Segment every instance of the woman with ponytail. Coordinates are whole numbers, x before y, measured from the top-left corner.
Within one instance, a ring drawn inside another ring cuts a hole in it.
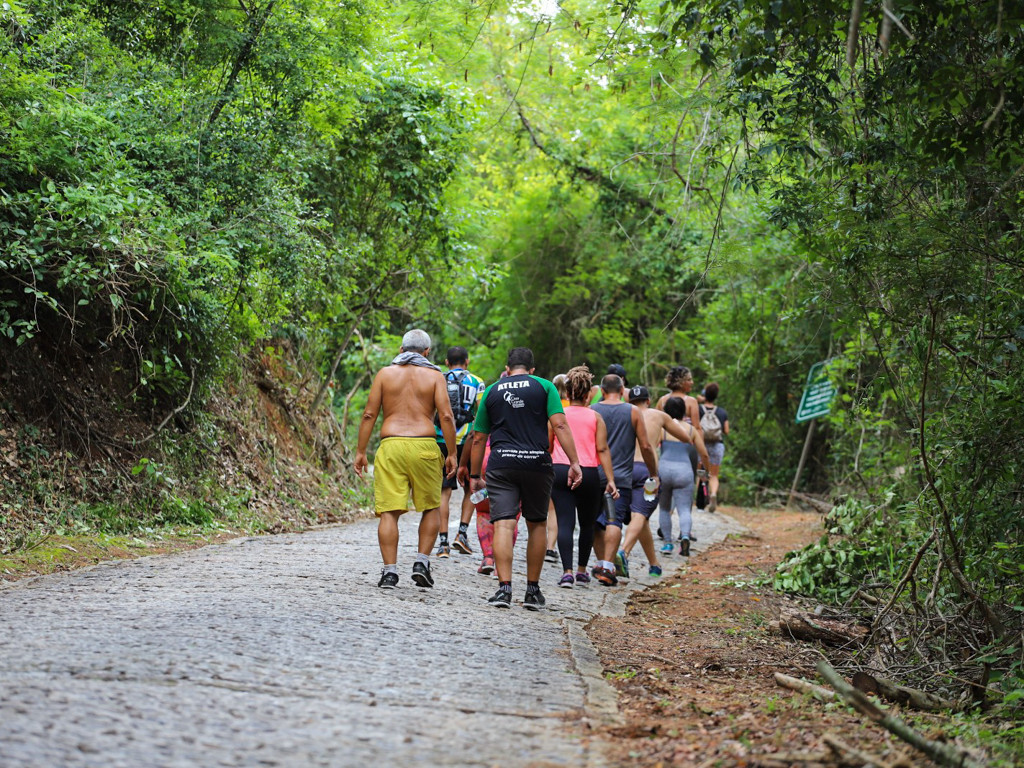
[[[595,526],[605,492],[618,498],[607,440],[607,430],[604,421],[597,412],[589,408],[592,374],[586,366],[576,366],[565,374],[566,397],[569,401],[565,414],[573,436],[583,474],[582,482],[574,489],[570,489],[567,483],[569,460],[549,430],[555,476],[552,491],[552,496],[558,523],[558,549],[564,572],[558,586],[565,588],[588,585],[590,581],[587,566],[593,546]],[[577,522],[579,526],[577,568],[574,576],[572,569],[573,537]],[[598,466],[604,469],[607,484],[600,483]]]

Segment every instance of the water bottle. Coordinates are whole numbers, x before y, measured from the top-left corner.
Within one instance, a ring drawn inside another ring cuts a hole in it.
[[[616,520],[616,511],[615,498],[609,493],[604,493],[604,504],[605,516],[608,521]]]
[[[659,479],[656,477],[648,477],[645,482],[643,487],[644,499],[649,502],[655,500],[660,483]]]
[[[488,493],[486,488],[477,491],[470,495],[470,501],[475,505],[479,504],[488,497]]]

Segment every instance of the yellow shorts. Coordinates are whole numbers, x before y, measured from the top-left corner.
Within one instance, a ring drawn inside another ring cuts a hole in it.
[[[415,510],[424,511],[440,507],[443,472],[443,458],[437,443],[433,438],[421,437],[387,437],[382,440],[374,461],[374,479],[375,509],[378,516],[387,511],[407,511],[410,492]]]

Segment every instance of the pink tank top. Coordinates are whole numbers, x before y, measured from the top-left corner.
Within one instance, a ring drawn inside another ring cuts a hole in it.
[[[565,415],[571,430],[581,467],[595,467],[599,466],[596,442],[596,429],[598,414],[586,406],[570,406],[565,409]],[[554,448],[552,452],[552,460],[554,464],[570,464],[569,460],[555,437]]]

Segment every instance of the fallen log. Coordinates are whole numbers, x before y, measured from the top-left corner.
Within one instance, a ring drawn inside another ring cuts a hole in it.
[[[854,687],[865,693],[872,693],[889,702],[924,711],[953,710],[959,709],[955,703],[925,691],[908,687],[886,678],[872,675],[866,672],[858,671],[853,677],[851,681]]]
[[[827,514],[832,511],[834,505],[826,500],[802,492],[794,491],[792,494],[792,498],[796,499],[811,507],[817,512],[821,514]],[[790,492],[767,488],[760,485],[759,490],[766,495],[782,498],[783,497],[790,498]]]
[[[832,690],[809,682],[804,680],[779,673],[775,673],[774,678],[777,684],[782,687],[802,693],[809,694],[823,701],[835,701],[839,696]]]
[[[926,738],[898,718],[882,710],[867,698],[866,694],[852,686],[844,679],[823,659],[817,663],[816,668],[818,672],[836,691],[844,701],[856,710],[912,746],[921,751],[938,764],[952,768],[982,768],[983,764],[975,760],[964,750],[952,744],[940,742]]]
[[[771,628],[783,636],[806,641],[815,641],[834,646],[862,645],[869,634],[868,628],[855,624],[847,624],[838,621],[797,613],[783,612],[778,622],[771,622]]]

